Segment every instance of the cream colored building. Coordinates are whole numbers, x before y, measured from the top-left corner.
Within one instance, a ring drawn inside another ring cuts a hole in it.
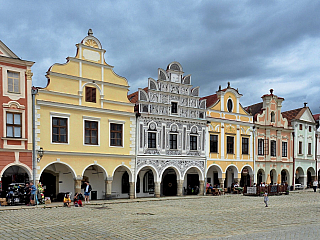
[[[92,30],[89,28],[88,35],[80,43],[76,44],[76,57],[68,57],[66,64],[55,64],[49,68],[47,73],[48,83],[44,89],[40,88],[36,100],[36,142],[37,150],[43,147],[44,155],[38,163],[36,179],[42,182],[45,187],[45,195],[54,198],[59,198],[59,193],[72,192],[80,192],[84,180],[88,180],[92,186],[91,199],[102,199],[110,197],[134,197],[134,183],[133,173],[135,165],[135,121],[134,104],[130,103],[127,96],[129,86],[126,79],[117,75],[113,70],[113,66],[108,65],[104,58],[105,51],[97,38],[93,36]]]

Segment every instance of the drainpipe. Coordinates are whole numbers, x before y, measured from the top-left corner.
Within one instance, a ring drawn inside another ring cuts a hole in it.
[[[257,183],[255,168],[255,157],[256,151],[255,144],[256,146],[255,141],[255,132],[256,130],[254,125],[253,127],[253,147],[252,145],[253,149],[253,175],[254,173],[253,178],[253,183]]]
[[[135,162],[134,179],[134,198],[137,198],[136,193],[137,190],[136,189],[137,185],[136,187],[137,179],[137,160],[138,146],[139,148],[138,141],[139,143],[138,138],[138,130],[139,132],[138,124],[139,126],[138,121],[138,117],[139,113],[134,114],[136,115],[136,123],[135,144],[136,142],[135,147]]]
[[[36,175],[37,169],[36,171],[37,164],[36,147],[35,129],[35,121],[36,123],[35,114],[35,97],[38,92],[38,90],[36,87],[32,87],[31,91],[32,97],[32,147],[33,167],[33,183],[36,184]]]
[[[317,148],[318,138],[318,134],[315,134],[315,139],[316,139],[315,143],[316,141],[315,146],[315,153],[316,167],[315,166],[316,171],[316,175],[318,183],[319,186],[319,181],[318,176],[319,178],[318,174],[317,159]]]
[[[295,143],[294,138],[295,140],[295,134],[296,133],[292,132],[293,140],[293,148],[292,146],[293,152],[293,183],[292,181],[293,186],[293,190],[295,190],[295,154],[294,149],[295,149],[294,147]]]

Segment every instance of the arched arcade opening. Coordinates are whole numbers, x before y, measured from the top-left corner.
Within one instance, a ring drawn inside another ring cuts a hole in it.
[[[106,172],[101,166],[97,165],[89,165],[82,174],[83,178],[81,182],[81,187],[83,190],[86,186],[85,181],[89,182],[92,188],[91,194],[90,195],[90,199],[93,200],[101,199],[105,199],[106,191],[106,182],[105,182],[107,174]]]
[[[176,169],[169,167],[164,171],[162,175],[161,188],[161,195],[166,196],[176,196],[177,194],[177,176]]]

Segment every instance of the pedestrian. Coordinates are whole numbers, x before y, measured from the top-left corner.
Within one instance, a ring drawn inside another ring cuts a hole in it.
[[[71,200],[69,194],[65,194],[67,195],[65,196],[63,201],[64,205],[64,206],[71,207],[70,202],[71,204]]]
[[[30,189],[31,193],[30,191],[31,195],[30,200],[31,205],[35,206],[33,205],[35,205],[36,195],[37,190],[36,187],[33,182],[30,182]]]
[[[88,181],[85,182],[86,184],[84,191],[85,199],[85,203],[90,203],[89,201],[90,193],[92,189],[92,188]]]
[[[268,207],[268,195],[267,191],[265,191],[264,196],[264,203],[266,204],[265,207]]]
[[[316,191],[316,190],[318,183],[317,179],[315,179],[313,183],[313,188],[315,193]]]
[[[29,183],[26,183],[26,185],[24,189],[25,193],[25,202],[28,207],[30,205],[30,201],[31,193]]]

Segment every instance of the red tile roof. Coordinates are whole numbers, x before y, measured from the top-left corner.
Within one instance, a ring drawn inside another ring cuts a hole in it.
[[[282,116],[288,120],[288,125],[291,126],[291,121],[295,119],[299,119],[304,112],[307,108],[303,107],[304,108],[300,108],[291,110],[284,112],[282,112]]]
[[[313,115],[313,116],[316,121],[320,119],[320,114],[317,114]]]
[[[258,113],[262,113],[263,107],[263,102],[259,102],[261,103],[258,103],[248,106],[244,108],[245,110],[246,111],[253,116],[254,116],[254,119],[255,121]]]
[[[207,100],[206,102],[206,106],[207,108],[212,106],[212,105],[218,101],[218,97],[217,94],[212,94],[214,95],[211,95],[200,98],[200,100],[206,99]]]

